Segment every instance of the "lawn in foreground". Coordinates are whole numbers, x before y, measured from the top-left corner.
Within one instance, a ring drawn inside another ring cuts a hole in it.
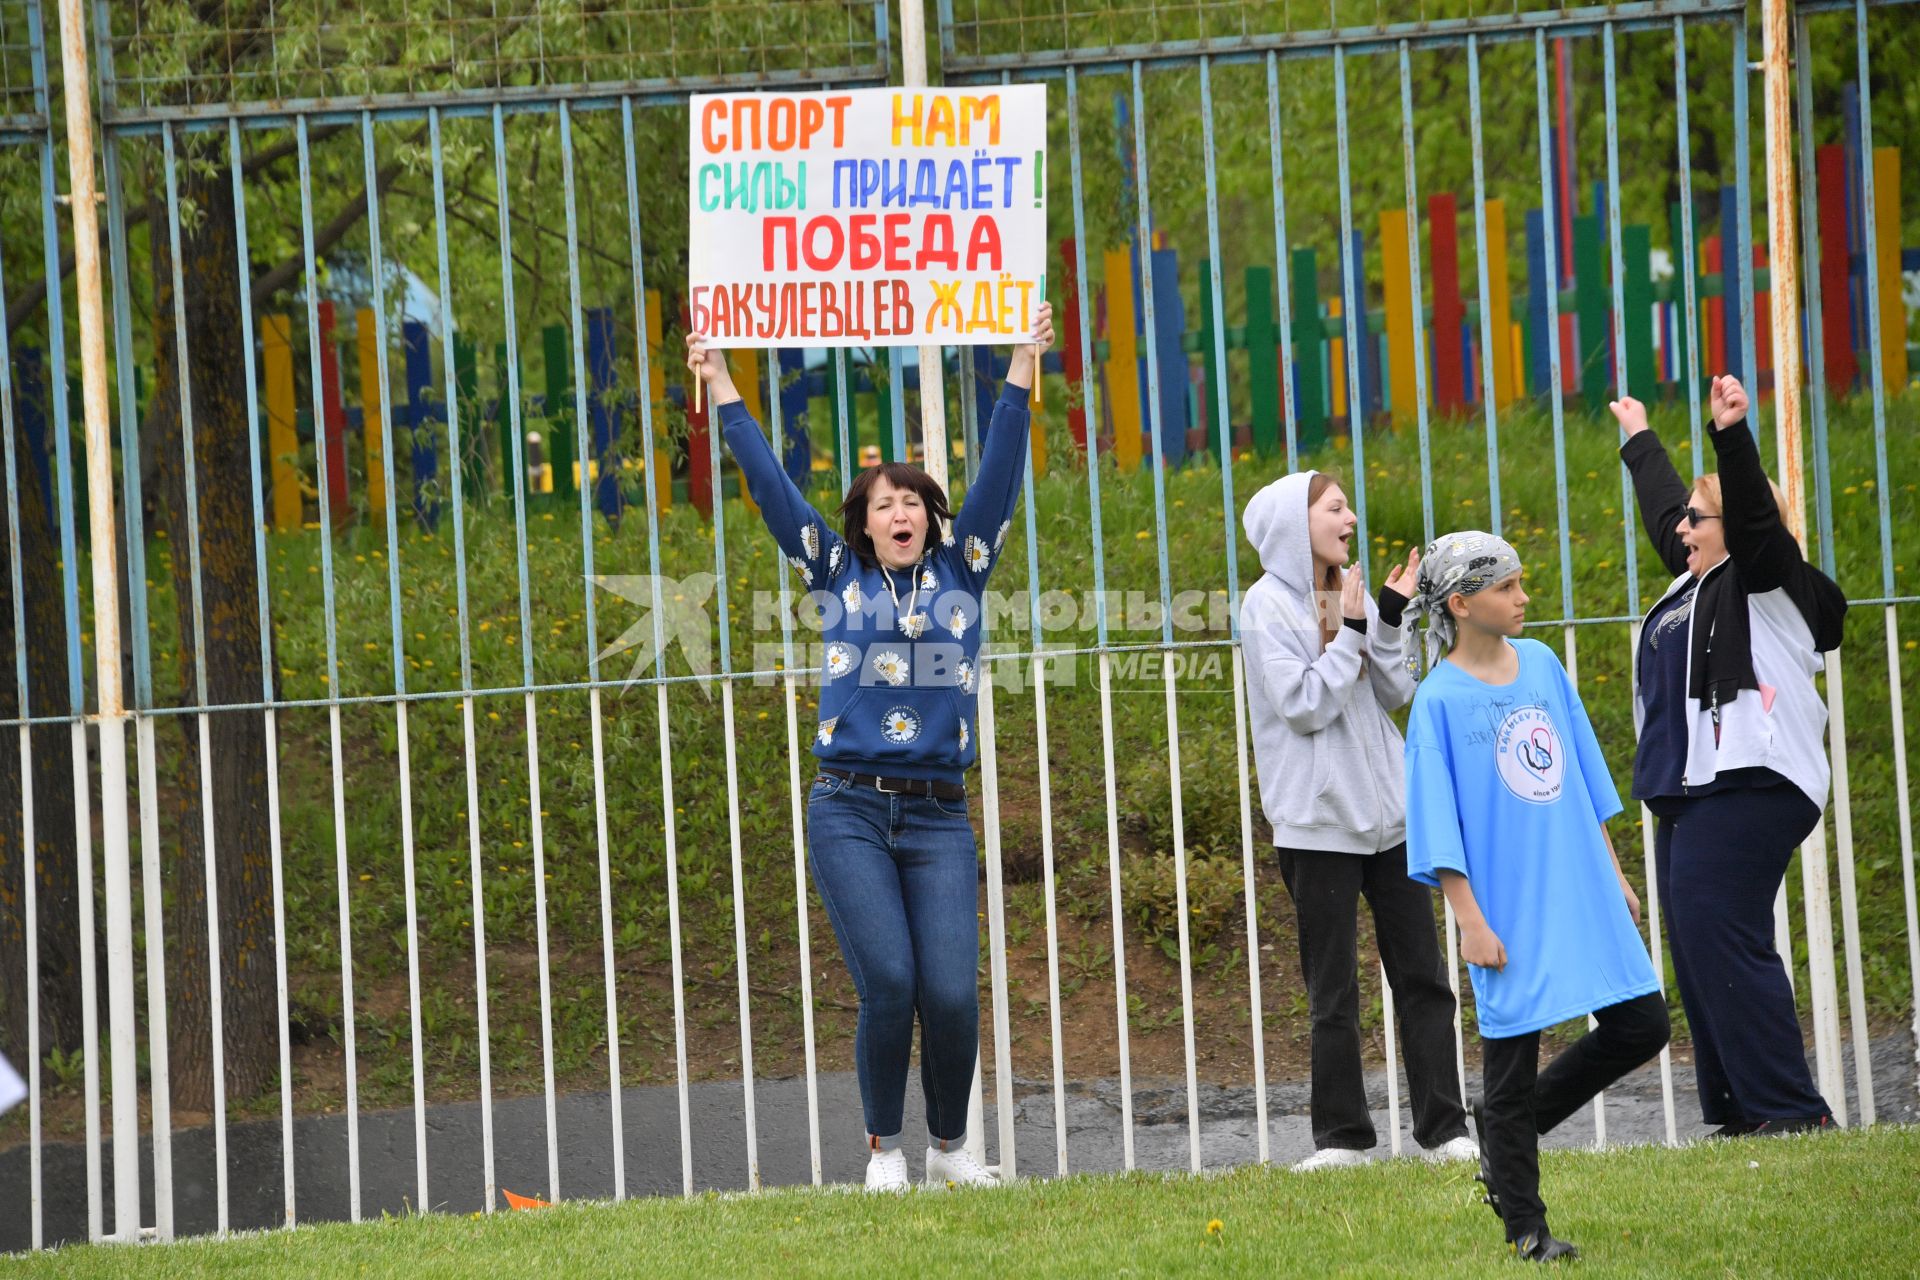
[[[879,1200],[842,1189],[569,1205],[479,1219],[433,1216],[141,1248],[95,1246],[0,1261],[0,1276],[349,1275],[873,1275],[1030,1275],[1515,1274],[1493,1216],[1474,1199],[1468,1166],[1433,1167],[1406,1160],[1304,1176],[1262,1167],[1203,1177],[1143,1175],[1024,1182],[1008,1189]],[[1658,1148],[1545,1155],[1545,1190],[1556,1231],[1584,1249],[1579,1274],[1911,1276],[1920,1239],[1920,1128],[1882,1129],[1809,1138],[1751,1139],[1671,1151]]]

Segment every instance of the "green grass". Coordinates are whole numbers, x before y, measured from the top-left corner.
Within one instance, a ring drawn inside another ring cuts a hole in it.
[[[332,1225],[139,1249],[83,1245],[28,1259],[0,1260],[0,1276],[99,1277],[386,1275],[909,1275],[1514,1275],[1496,1220],[1472,1198],[1468,1169],[1399,1162],[1305,1176],[1257,1166],[1214,1176],[1079,1177],[996,1190],[875,1200],[843,1188],[573,1205],[486,1218],[416,1217],[356,1225]],[[1555,1232],[1582,1247],[1581,1275],[1910,1276],[1920,1233],[1914,1190],[1920,1183],[1920,1131],[1905,1129],[1595,1153],[1549,1152],[1543,1158],[1544,1191]]]
[[[604,696],[606,769],[595,775],[587,695],[544,693],[538,711],[557,1067],[562,1087],[606,1085],[596,806],[607,806],[623,1074],[630,1083],[670,1081],[673,1070],[669,929],[655,697],[642,687]],[[1538,618],[1620,616],[1651,601],[1667,580],[1623,506],[1613,424],[1570,413],[1565,432],[1571,598],[1562,598],[1552,426],[1535,410],[1508,414],[1500,423],[1500,523],[1525,556]],[[343,709],[349,888],[363,1106],[402,1105],[411,1098],[397,732],[390,706]],[[1239,804],[1230,676],[1183,682],[1178,725],[1203,1074],[1249,1078]],[[410,719],[428,1095],[473,1098],[478,1072],[463,738],[458,700],[416,703]],[[668,696],[693,1075],[739,1074],[727,766],[721,698],[675,683]],[[526,728],[520,695],[481,696],[475,709],[494,1081],[500,1093],[538,1089],[540,1037]],[[1095,664],[1080,658],[1073,686],[1046,695],[1069,1075],[1116,1073],[1112,1035],[1074,1034],[1072,1015],[1112,1009],[1105,793]],[[756,1065],[762,1075],[800,1070],[797,932],[784,706],[777,688],[745,682],[737,689],[735,748]],[[1179,1022],[1166,719],[1158,679],[1134,676],[1113,697],[1133,1026],[1143,1053],[1162,1032],[1177,1063]],[[392,692],[386,531],[362,521],[334,540],[339,678],[327,683],[318,533],[272,536],[268,553],[276,664],[288,699]],[[1853,824],[1868,1007],[1881,1020],[1908,1009],[1883,610],[1858,607],[1849,618],[1845,659]],[[281,774],[294,1013],[316,1038],[315,1061],[338,1063],[342,1010],[328,714],[319,707],[283,712]],[[1035,704],[1030,690],[996,699],[1017,1070],[1039,1075],[1048,1051]],[[536,682],[582,680],[587,645],[578,507],[541,505],[529,516],[530,624]],[[515,686],[522,678],[517,562],[511,507],[497,500],[469,514],[466,549],[474,687]],[[410,690],[460,688],[452,527],[430,536],[402,521],[402,637]],[[1831,451],[1838,578],[1854,598],[1881,594],[1873,437],[1864,402],[1835,408]],[[1165,477],[1172,591],[1225,592],[1228,560],[1220,470],[1203,460]],[[1055,411],[1052,473],[1033,487],[1041,589],[1092,590],[1093,552],[1086,472],[1058,465],[1071,449]],[[1415,433],[1376,433],[1365,440],[1371,580],[1423,535],[1421,454]],[[754,631],[751,595],[792,579],[762,527],[737,501],[724,508],[734,670],[777,658],[779,631]],[[1159,594],[1151,468],[1121,476],[1107,462],[1101,477],[1108,589]],[[1578,678],[1618,779],[1629,777],[1632,755],[1628,626],[1578,627]],[[1429,468],[1436,530],[1491,523],[1483,420],[1434,425]],[[1304,1035],[1287,896],[1264,859],[1257,884],[1270,1053]],[[852,994],[818,905],[810,915],[824,1067],[847,1067]],[[1895,593],[1916,592],[1918,449],[1890,446]],[[677,577],[714,569],[712,530],[682,503],[660,525],[661,571]],[[149,568],[157,687],[181,688],[167,547],[157,543]],[[649,571],[645,513],[635,508],[616,534],[595,516],[594,568],[609,574]],[[1028,532],[1022,509],[992,584],[1004,592],[1026,589]],[[642,616],[635,606],[602,592],[595,600],[600,647]],[[339,1105],[338,1079],[296,1063],[299,1107]],[[1920,619],[1902,618],[1906,705],[1920,707]],[[1283,459],[1246,459],[1232,468],[1235,505],[1285,468]],[[164,722],[158,738],[163,782],[179,769],[182,722]],[[1628,814],[1615,827],[1624,863],[1640,882],[1641,843]],[[1342,443],[1301,459],[1353,479],[1353,457]],[[1689,472],[1686,424],[1670,411],[1655,420]],[[1234,522],[1232,538],[1242,588],[1260,573]],[[1112,630],[1114,644],[1157,642],[1158,622]],[[1629,541],[1639,566],[1638,599],[1630,603],[1623,567]],[[797,715],[803,753],[816,717],[806,691]],[[1024,612],[996,637],[1027,647]],[[1091,629],[1048,635],[1049,642],[1092,645]],[[162,804],[162,840],[177,840],[176,812]],[[1912,397],[1889,408],[1891,423],[1912,419]],[[603,676],[625,677],[630,656],[603,665]],[[1378,1025],[1378,993],[1369,987],[1365,1017]],[[272,1110],[273,1094],[238,1107]],[[1559,630],[1535,633],[1565,651]]]

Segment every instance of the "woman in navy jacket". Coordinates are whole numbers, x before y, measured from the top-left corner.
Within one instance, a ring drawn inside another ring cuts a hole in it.
[[[1678,577],[1643,620],[1637,660],[1636,720],[1641,730],[1632,793],[1655,813],[1657,879],[1681,995],[1691,1027],[1703,1120],[1721,1137],[1824,1128],[1831,1110],[1810,1076],[1790,983],[1773,940],[1773,903],[1792,854],[1820,822],[1831,779],[1823,743],[1827,710],[1814,681],[1825,653],[1841,644],[1846,601],[1839,587],[1807,562],[1784,522],[1785,501],[1763,471],[1746,419],[1749,398],[1736,378],[1713,379],[1711,444],[1720,470],[1683,485],[1638,401],[1626,399],[1611,406],[1627,436],[1620,453],[1633,478],[1644,529],[1662,560]]]

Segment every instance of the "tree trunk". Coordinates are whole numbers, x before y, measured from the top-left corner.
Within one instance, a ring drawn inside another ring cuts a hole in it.
[[[265,783],[267,759],[261,712],[214,713],[209,724],[212,796],[201,793],[200,716],[177,717],[183,735],[175,818],[178,835],[167,870],[169,901],[167,922],[169,1034],[176,1106],[205,1110],[212,1104],[212,1072],[202,805],[212,806],[217,878],[226,1085],[230,1098],[252,1097],[273,1083],[277,1066],[273,910]],[[182,198],[193,201],[198,217],[181,231],[187,345],[196,464],[208,705],[258,701],[262,692],[258,592],[251,517],[252,474],[243,371],[252,354],[241,344],[240,301],[230,175],[223,163],[208,175],[183,164]],[[171,260],[163,219],[152,224],[156,378],[143,432],[157,445],[160,522],[170,544],[180,637],[178,672],[184,699],[196,705],[192,577]]]
[[[71,731],[62,724],[31,729],[37,934],[39,958],[39,1016],[42,1057],[56,1048],[70,1053],[82,1048],[78,874],[74,824]],[[43,495],[21,426],[16,421],[15,448],[22,585],[29,711],[35,716],[70,715],[67,642],[56,514]],[[23,764],[18,726],[0,727],[0,1042],[11,1059],[25,1066],[27,1041],[26,962],[22,796]],[[8,528],[0,525],[0,720],[21,715],[16,668],[15,607]]]

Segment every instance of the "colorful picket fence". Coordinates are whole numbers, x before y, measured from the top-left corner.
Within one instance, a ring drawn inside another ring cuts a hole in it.
[[[1059,338],[1046,373],[1064,380],[1068,455],[1108,451],[1123,472],[1138,468],[1156,443],[1168,465],[1225,453],[1214,398],[1228,385],[1217,352],[1245,352],[1245,392],[1231,447],[1268,457],[1282,450],[1288,384],[1297,446],[1311,449],[1363,422],[1401,429],[1416,422],[1415,337],[1425,335],[1428,411],[1441,415],[1477,412],[1489,379],[1497,407],[1548,394],[1550,287],[1558,307],[1562,397],[1599,412],[1613,393],[1613,335],[1604,192],[1596,187],[1586,214],[1570,182],[1561,279],[1549,281],[1541,210],[1524,210],[1525,294],[1517,293],[1507,253],[1509,211],[1499,198],[1486,201],[1488,351],[1477,301],[1462,291],[1459,202],[1452,192],[1428,196],[1417,280],[1405,208],[1380,210],[1378,305],[1361,304],[1368,284],[1356,269],[1356,299],[1323,292],[1322,281],[1345,278],[1339,257],[1325,266],[1311,245],[1290,250],[1290,331],[1279,331],[1273,267],[1244,267],[1244,320],[1234,325],[1214,307],[1210,261],[1199,259],[1191,280],[1200,303],[1189,329],[1179,254],[1156,233],[1144,271],[1136,244],[1090,254],[1091,282],[1076,278],[1077,245],[1063,240]],[[507,349],[496,343],[485,388],[476,344],[455,334],[452,378],[435,366],[436,335],[416,319],[400,323],[402,395],[380,395],[372,311],[357,310],[351,339],[340,334],[333,303],[319,304],[320,394],[297,395],[294,320],[281,313],[260,318],[264,455],[272,528],[298,530],[316,499],[302,447],[327,449],[328,506],[338,521],[385,515],[385,451],[398,450],[415,520],[434,529],[448,496],[444,469],[458,465],[468,501],[515,492]],[[535,502],[573,501],[584,484],[610,527],[647,489],[643,470],[652,465],[657,509],[684,501],[711,518],[712,417],[665,375],[679,360],[657,346],[665,318],[660,293],[646,293],[648,405],[685,417],[683,444],[658,448],[652,460],[622,455],[638,413],[634,335],[609,306],[585,311],[584,355],[589,382],[585,431],[575,421],[573,334],[556,324],[540,333],[541,390],[521,379],[527,490]],[[1700,344],[1699,370],[1731,370],[1767,393],[1771,379],[1765,249],[1740,262],[1737,193],[1729,186],[1695,203],[1695,279],[1698,331],[1688,334],[1678,252],[1668,278],[1654,281],[1651,226],[1621,225],[1623,330],[1628,385],[1679,395],[1691,341]],[[918,397],[918,372],[901,351],[877,350],[868,361],[807,360],[801,349],[732,352],[735,377],[751,413],[766,422],[769,387],[779,395],[790,475],[805,485],[817,468],[842,476],[872,461],[909,457],[906,403]],[[1920,250],[1900,248],[1901,156],[1897,147],[1873,150],[1874,209],[1859,209],[1858,147],[1838,144],[1818,148],[1816,165],[1825,384],[1834,396],[1866,389],[1866,254],[1874,254],[1883,281],[1920,267]],[[15,394],[37,484],[52,503],[45,363],[39,350],[23,345],[14,359]],[[1881,379],[1889,395],[1910,381],[1902,290],[1883,287],[1878,296]],[[970,412],[987,421],[1005,362],[975,351]],[[1735,311],[1746,271],[1755,288],[1755,369],[1746,369]],[[1150,404],[1145,287],[1151,288],[1159,404]],[[1079,293],[1090,287],[1093,368],[1082,364]],[[1044,475],[1050,462],[1045,413],[1034,412],[1034,473]],[[833,429],[817,459],[809,424],[838,422],[849,422],[847,458]],[[458,404],[462,457],[448,458],[447,384]],[[1351,404],[1347,343],[1358,334],[1358,405]],[[1682,244],[1683,210],[1670,206],[1668,243]],[[348,353],[358,371],[356,404],[342,389]],[[349,434],[358,433],[362,467],[348,467]],[[1359,230],[1347,250],[1362,265],[1367,247]],[[735,475],[725,475],[722,492],[747,498]],[[319,403],[320,431],[297,406]]]

